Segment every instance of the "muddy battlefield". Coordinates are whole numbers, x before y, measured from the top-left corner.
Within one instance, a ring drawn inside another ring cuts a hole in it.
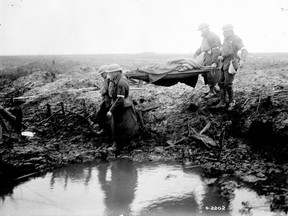
[[[234,96],[236,103],[232,110],[214,107],[220,102],[219,92],[209,98],[205,93],[210,90],[204,83],[203,76],[198,73],[195,88],[180,82],[169,86],[157,85],[129,77],[130,72],[144,65],[155,64],[164,64],[167,60],[179,57],[171,54],[159,54],[147,53],[149,54],[40,56],[9,56],[0,58],[1,124],[0,166],[1,194],[13,193],[13,188],[24,182],[61,168],[76,164],[83,164],[95,161],[114,161],[123,158],[139,163],[176,162],[191,169],[201,169],[201,176],[209,180],[208,186],[217,185],[219,197],[230,200],[235,190],[244,185],[256,191],[258,195],[269,197],[269,211],[288,212],[288,207],[288,60],[288,54],[273,53],[269,54],[250,53],[244,67],[238,71],[234,81]],[[103,105],[103,78],[99,68],[103,65],[109,65],[117,61],[129,86],[129,93],[137,123],[137,130],[126,144],[115,150],[111,129],[110,116],[104,116],[104,126],[99,123],[99,111]],[[242,203],[245,210],[255,208],[247,203]]]

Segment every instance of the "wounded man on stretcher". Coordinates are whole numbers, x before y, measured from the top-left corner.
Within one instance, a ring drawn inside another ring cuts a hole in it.
[[[205,74],[209,72],[216,69],[209,67],[204,67],[201,60],[189,58],[180,58],[178,59],[171,60],[164,64],[160,64],[144,66],[138,68],[127,72],[124,74],[129,78],[136,79],[151,83],[156,85],[169,86],[174,85],[180,82],[184,83],[190,86],[195,87],[198,79],[198,74]]]

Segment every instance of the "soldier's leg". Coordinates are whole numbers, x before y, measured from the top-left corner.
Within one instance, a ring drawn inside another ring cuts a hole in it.
[[[225,74],[223,70],[220,70],[219,78],[219,82],[218,84],[220,88],[220,102],[214,107],[217,108],[222,108],[226,107],[225,96],[226,98],[225,89]]]
[[[208,83],[208,81],[207,74],[202,74],[203,79],[204,81],[204,85],[207,85]],[[205,91],[205,95],[209,94],[210,91],[206,92]]]
[[[115,115],[114,117],[112,113],[111,120],[111,134],[112,146],[108,148],[109,151],[113,151],[114,152],[118,150],[117,135],[117,124],[115,120],[116,120],[115,117]]]
[[[224,84],[225,86],[224,81],[225,83],[225,78],[224,71],[222,70],[220,70],[220,74],[219,77],[220,75],[219,79],[219,83],[218,84],[220,89],[224,89]]]
[[[229,103],[228,110],[232,110],[234,108],[235,104],[233,88],[233,83],[235,75],[236,74],[231,74],[227,71],[225,71],[225,88],[229,98]]]
[[[212,97],[215,96],[216,93],[215,88],[215,72],[213,71],[209,71],[211,72],[207,73],[207,83],[209,87],[209,91],[207,95],[204,97],[207,99]]]
[[[213,72],[215,73],[214,76],[214,89],[216,93],[219,93],[220,89],[219,88],[218,82],[219,84],[221,70],[217,70]]]
[[[103,100],[100,106],[99,110],[96,115],[96,117],[94,121],[96,123],[98,123],[100,131],[101,130],[105,128],[106,120],[106,115],[109,110],[108,108],[107,110],[107,104],[106,106],[105,100]]]

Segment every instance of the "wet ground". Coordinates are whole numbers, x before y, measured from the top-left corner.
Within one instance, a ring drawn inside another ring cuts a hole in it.
[[[205,178],[218,178],[215,182],[210,179],[207,184],[216,186],[221,189],[216,199],[224,198],[231,201],[239,189],[247,186],[230,179],[234,178],[243,181],[262,195],[269,196],[270,210],[288,212],[288,142],[288,88],[287,84],[288,54],[277,54],[250,54],[244,67],[235,77],[235,92],[236,106],[232,112],[212,109],[213,105],[218,102],[219,98],[203,99],[204,94],[208,89],[200,76],[195,89],[182,83],[169,87],[163,87],[144,83],[141,87],[136,84],[131,85],[130,94],[142,114],[144,126],[139,135],[124,152],[122,156],[127,157],[139,162],[176,161],[193,166],[202,166]],[[27,178],[27,176],[44,174],[60,167],[92,161],[99,158],[109,160],[116,159],[107,149],[112,144],[107,135],[95,135],[87,119],[93,120],[101,102],[100,90],[102,79],[96,70],[100,65],[118,62],[125,70],[145,65],[164,62],[178,56],[153,54],[151,55],[111,55],[79,56],[1,57],[0,62],[5,69],[1,71],[0,88],[3,98],[0,104],[10,109],[20,106],[23,112],[23,122],[26,126],[26,131],[35,133],[35,137],[22,137],[18,139],[13,134],[13,127],[6,122],[12,134],[6,133],[0,148],[0,191],[12,192],[16,182]],[[257,211],[250,203],[243,203],[244,210]],[[209,148],[205,145],[209,140],[217,144],[219,148]],[[156,109],[146,109],[156,104]],[[19,96],[22,100],[10,100]],[[160,210],[166,206],[159,206]],[[48,103],[51,109],[49,113]]]
[[[175,163],[163,163],[159,162],[147,163],[134,162],[128,159],[120,159],[108,162],[99,162],[99,161],[68,166],[55,170],[37,178],[33,178],[15,187],[11,193],[7,194],[1,194],[0,209],[0,215],[30,215],[107,215],[234,215],[257,215],[261,216],[276,215],[270,211],[267,197],[257,195],[257,193],[247,187],[239,187],[234,191],[234,195],[229,199],[222,198],[218,195],[221,193],[221,188],[218,184],[213,184],[214,179],[208,179],[201,176],[201,170],[197,168]]]

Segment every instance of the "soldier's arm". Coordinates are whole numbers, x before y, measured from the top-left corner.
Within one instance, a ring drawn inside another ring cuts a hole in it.
[[[126,85],[126,83],[119,82],[117,88],[117,98],[116,100],[112,105],[110,109],[110,111],[112,114],[116,112],[118,109],[123,107],[124,104],[125,94],[127,90],[128,92],[129,86]]]
[[[105,95],[108,91],[108,84],[106,80],[104,80],[104,81],[101,88],[100,92],[102,96],[106,96]]]
[[[212,54],[212,62],[218,64],[218,58],[221,54],[220,48],[221,46],[221,42],[219,37],[215,34],[213,34],[211,38],[210,36],[208,43],[209,41],[209,44],[212,49],[211,48]]]
[[[218,58],[221,54],[221,52],[219,48],[217,49],[212,49],[212,62],[218,64],[218,60],[219,62]]]
[[[247,58],[248,54],[248,52],[246,48],[244,47],[243,46],[240,50],[240,60],[243,60],[245,62]]]
[[[243,43],[241,39],[238,37],[235,41],[236,49],[237,47],[238,52],[240,52],[239,58],[245,62],[247,58],[248,54],[248,52],[246,48],[245,48]]]

